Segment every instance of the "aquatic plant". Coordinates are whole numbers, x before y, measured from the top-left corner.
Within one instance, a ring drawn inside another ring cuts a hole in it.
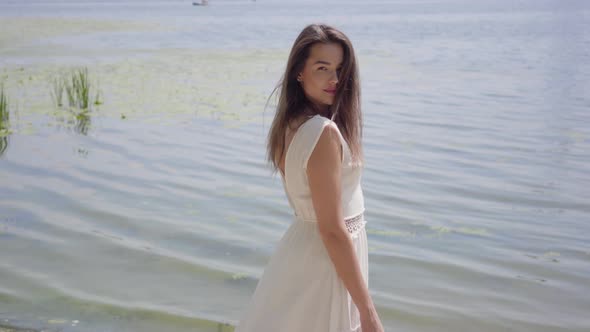
[[[76,107],[82,109],[88,109],[90,104],[90,85],[88,77],[88,68],[83,68],[72,71],[69,82],[66,82],[65,89],[70,107]]]
[[[103,103],[100,97],[100,92],[97,90],[95,98],[94,105],[98,105],[97,106],[102,104]]]
[[[63,105],[63,94],[65,89],[66,83],[64,77],[59,76],[53,79],[52,83],[51,96],[53,101],[57,108],[58,107],[62,107]]]
[[[86,135],[91,127],[91,118],[92,106],[102,105],[101,94],[98,88],[98,81],[94,84],[90,83],[90,77],[88,69],[85,67],[70,70],[66,72],[62,72],[51,80],[51,88],[50,92],[55,106],[57,107],[56,114],[59,114],[57,120],[67,126],[72,128],[78,133]],[[67,100],[64,100],[64,92]],[[67,101],[67,105],[63,104]]]
[[[0,85],[0,133],[6,130],[8,130],[9,122],[8,98],[6,95],[3,85]]]
[[[9,128],[9,118],[8,99],[5,92],[3,85],[0,85],[0,158],[4,153],[8,146],[8,137],[11,132]]]
[[[92,87],[89,76],[88,69],[86,67],[78,69],[74,69],[70,72],[66,74],[62,74],[51,81],[51,88],[50,93],[53,101],[56,107],[60,107],[64,106],[63,99],[64,91],[67,98],[68,106],[72,108],[77,108],[83,110],[89,110],[92,104],[97,105],[101,105],[102,104],[100,92],[96,89],[94,96],[94,100],[91,99]]]

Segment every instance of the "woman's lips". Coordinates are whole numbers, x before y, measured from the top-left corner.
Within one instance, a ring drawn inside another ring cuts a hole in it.
[[[324,91],[328,93],[328,94],[335,95],[336,91],[336,89],[325,89]]]

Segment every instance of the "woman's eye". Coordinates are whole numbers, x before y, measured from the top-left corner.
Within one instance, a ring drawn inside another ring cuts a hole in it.
[[[327,70],[327,68],[322,66],[323,67],[319,67],[318,70],[323,71]]]

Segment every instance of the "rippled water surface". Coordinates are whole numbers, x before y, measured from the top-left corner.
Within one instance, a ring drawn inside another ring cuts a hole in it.
[[[590,246],[587,238],[590,233],[590,4],[585,1],[301,1],[210,1],[209,7],[193,7],[189,1],[39,1],[0,1],[0,80],[9,103],[0,123],[0,325],[60,331],[231,331],[252,294],[265,265],[292,217],[281,183],[265,165],[265,139],[273,114],[272,103],[264,111],[267,99],[281,75],[291,43],[305,24],[320,21],[337,25],[350,36],[358,54],[362,81],[366,164],[363,180],[370,251],[370,288],[387,331],[590,331]],[[100,101],[86,113],[57,106],[51,96],[53,79],[84,66]]]

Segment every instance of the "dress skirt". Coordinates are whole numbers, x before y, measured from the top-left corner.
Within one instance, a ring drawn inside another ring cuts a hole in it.
[[[342,281],[339,277],[319,233],[317,222],[303,221],[296,217],[278,243],[276,248],[268,263],[249,304],[244,312],[235,332],[360,332],[360,320],[359,313]],[[360,267],[366,283],[368,284],[368,252],[366,230],[362,227],[351,235]]]

